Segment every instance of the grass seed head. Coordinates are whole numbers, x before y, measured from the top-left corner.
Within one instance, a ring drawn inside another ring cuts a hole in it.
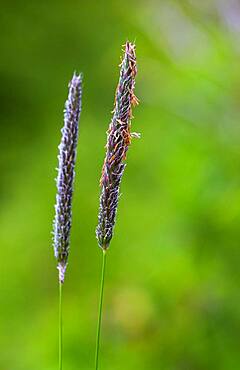
[[[74,170],[76,158],[76,151],[78,136],[78,128],[81,109],[82,91],[82,76],[74,73],[73,77],[69,84],[69,89],[68,98],[65,104],[64,117],[64,125],[61,131],[62,135],[60,145],[59,144],[58,167],[58,173],[56,181],[57,185],[57,190],[55,210],[54,229],[53,233],[54,253],[57,260],[57,267],[59,271],[59,281],[63,284],[68,260],[70,237],[70,232],[72,220],[72,205],[73,185],[75,173]]]
[[[136,137],[136,134],[132,135],[131,131],[132,107],[138,104],[138,100],[134,94],[135,80],[137,72],[136,62],[135,45],[127,41],[124,47],[124,53],[122,61],[120,65],[120,76],[115,96],[115,101],[112,119],[107,134],[106,154],[104,162],[100,182],[101,190],[98,220],[98,225],[96,231],[96,236],[100,247],[106,251],[112,238],[120,192],[120,185],[126,164],[125,162],[128,149],[131,143],[132,137]]]

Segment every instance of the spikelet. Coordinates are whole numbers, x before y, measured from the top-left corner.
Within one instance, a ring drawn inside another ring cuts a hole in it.
[[[57,186],[57,190],[55,210],[54,229],[53,233],[54,253],[57,260],[57,266],[59,273],[59,281],[63,284],[68,260],[70,237],[70,232],[72,220],[72,205],[73,185],[75,173],[74,171],[76,156],[76,151],[78,136],[78,127],[81,109],[82,91],[82,76],[74,73],[73,77],[69,84],[69,91],[68,98],[65,104],[64,117],[64,125],[61,131],[62,135],[61,142],[59,146],[59,152],[58,159],[59,163],[58,170],[58,175],[56,180]]]
[[[100,184],[101,188],[100,203],[98,219],[98,225],[96,231],[96,235],[99,245],[103,250],[107,249],[112,238],[120,192],[120,185],[126,164],[125,163],[127,151],[131,142],[131,138],[140,135],[130,132],[132,113],[132,106],[138,105],[138,100],[134,94],[135,80],[137,71],[136,62],[135,45],[127,41],[124,47],[124,54],[120,68],[120,77],[116,92],[113,116],[107,134],[106,154],[104,162]]]

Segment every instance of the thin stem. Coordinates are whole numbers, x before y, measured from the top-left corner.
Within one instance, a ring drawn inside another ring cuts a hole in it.
[[[62,287],[63,285],[61,281],[59,281],[59,370],[62,370],[62,346],[63,348],[62,341]]]
[[[101,277],[100,292],[100,297],[98,315],[97,331],[96,340],[96,344],[95,363],[95,370],[98,370],[99,357],[100,339],[101,330],[102,312],[103,300],[104,284],[105,278],[106,258],[106,250],[103,249],[102,269]]]

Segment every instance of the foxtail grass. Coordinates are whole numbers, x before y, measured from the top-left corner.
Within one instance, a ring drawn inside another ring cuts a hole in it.
[[[104,288],[107,252],[112,239],[120,193],[120,186],[122,178],[126,165],[126,158],[128,149],[131,143],[131,138],[139,135],[131,132],[132,107],[138,104],[138,100],[134,94],[135,78],[137,73],[135,47],[133,43],[127,42],[124,46],[122,61],[120,65],[120,75],[115,97],[115,101],[112,119],[107,132],[107,136],[106,153],[101,175],[100,184],[101,190],[99,211],[98,220],[98,225],[96,229],[96,235],[99,247],[102,249],[102,268],[100,288],[100,297],[98,315],[95,362],[95,370],[98,370],[99,362],[100,339]]]
[[[62,329],[62,292],[68,259],[70,244],[70,233],[72,221],[72,205],[73,187],[75,172],[76,151],[78,138],[78,127],[81,110],[82,90],[82,76],[74,74],[69,84],[69,89],[68,98],[65,104],[64,117],[64,124],[61,131],[62,135],[59,147],[58,163],[59,161],[57,180],[56,178],[57,189],[53,236],[53,240],[54,252],[57,263],[59,286],[59,370],[62,370],[62,361],[63,357],[62,352],[63,348]]]

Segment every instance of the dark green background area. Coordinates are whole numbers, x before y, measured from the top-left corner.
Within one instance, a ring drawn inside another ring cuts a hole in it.
[[[136,41],[138,65],[136,92],[141,104],[135,109],[132,130],[143,134],[140,140],[135,139],[128,153],[127,166],[123,179],[115,234],[108,254],[100,369],[106,370],[239,370],[240,301],[239,296],[240,272],[240,47],[240,6],[238,0],[200,1],[196,0],[160,1],[16,1],[2,2],[0,17],[1,30],[0,85],[1,117],[0,154],[0,370],[57,370],[58,352],[58,292],[56,262],[53,256],[51,235],[54,212],[57,155],[68,83],[74,70],[84,72],[84,91],[76,170],[71,249],[64,290],[64,370],[93,369],[101,255],[95,237],[99,199],[99,181],[104,155],[104,147],[118,78],[121,50],[125,40]]]

